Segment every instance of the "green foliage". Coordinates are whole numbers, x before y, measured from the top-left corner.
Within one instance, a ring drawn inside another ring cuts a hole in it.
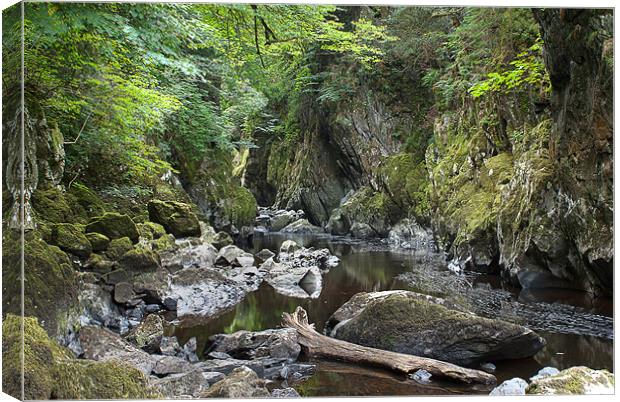
[[[522,89],[527,86],[530,86],[538,89],[540,93],[549,93],[551,89],[550,80],[542,59],[542,39],[539,37],[534,44],[525,51],[517,55],[516,59],[509,63],[514,68],[500,73],[496,72],[488,73],[486,80],[477,83],[468,90],[474,98],[480,97],[490,92],[506,93],[508,92]]]

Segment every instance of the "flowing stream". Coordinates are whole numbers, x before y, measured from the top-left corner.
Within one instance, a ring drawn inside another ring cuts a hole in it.
[[[254,252],[266,248],[276,252],[284,240],[291,239],[304,247],[327,248],[341,259],[341,263],[323,276],[323,290],[318,299],[298,299],[281,295],[264,282],[257,291],[247,295],[244,300],[233,309],[207,322],[185,320],[166,330],[183,342],[193,336],[197,338],[199,357],[209,346],[209,336],[219,333],[230,333],[240,330],[256,331],[279,327],[283,312],[292,312],[298,306],[303,306],[319,332],[333,312],[357,293],[395,289],[405,289],[436,295],[433,286],[459,278],[442,267],[429,263],[428,255],[412,252],[390,251],[383,247],[373,247],[370,243],[328,236],[271,233],[255,236],[253,246]],[[498,382],[515,377],[529,378],[542,367],[551,366],[562,369],[578,365],[613,371],[613,311],[611,299],[592,300],[583,292],[551,289],[531,291],[507,288],[497,276],[480,274],[450,285],[459,293],[458,287],[466,282],[468,296],[476,313],[492,317],[513,314],[515,320],[536,330],[548,343],[534,358],[496,362]],[[422,385],[409,378],[382,370],[329,361],[314,361],[317,365],[317,373],[307,381],[293,385],[302,396],[353,396],[457,394],[488,393],[490,388],[435,382],[429,385]]]

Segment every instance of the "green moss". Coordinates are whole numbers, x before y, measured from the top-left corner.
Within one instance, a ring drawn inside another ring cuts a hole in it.
[[[159,239],[161,237],[166,235],[166,231],[164,227],[160,224],[149,221],[146,221],[137,225],[141,236],[149,240]]]
[[[248,226],[252,225],[256,216],[257,210],[257,203],[252,193],[244,187],[239,186],[234,189],[234,193],[230,199],[230,203],[229,210],[231,222],[237,227]]]
[[[99,362],[73,359],[71,353],[51,340],[43,328],[38,325],[36,317],[23,318],[9,313],[4,320],[2,329],[3,335],[3,391],[18,398],[21,398],[21,329],[23,324],[24,342],[24,383],[25,399],[33,400],[58,399],[105,399],[152,398],[160,396],[148,384],[146,377],[137,369],[119,362]]]
[[[61,190],[55,187],[51,187],[44,189],[37,189],[34,193],[32,199],[32,203],[37,219],[43,221],[47,221],[55,223],[71,222],[74,218],[73,212]]]
[[[127,215],[112,212],[108,212],[103,215],[92,219],[86,227],[86,232],[95,232],[103,234],[112,239],[127,237],[135,243],[139,240],[139,232],[133,220]]]
[[[49,245],[39,238],[36,233],[26,233],[24,248],[24,269],[25,275],[24,300],[25,314],[39,318],[48,332],[53,335],[65,332],[64,323],[77,303],[77,276],[67,255],[57,247]],[[3,303],[4,313],[20,314],[21,290],[19,285],[20,281],[21,244],[18,235],[10,231],[3,231],[3,271]]]
[[[148,204],[149,219],[162,225],[166,231],[177,237],[195,236],[199,236],[201,231],[198,219],[196,215],[192,210],[191,205],[173,201],[151,200]]]
[[[118,261],[120,268],[129,272],[140,271],[138,272],[149,271],[154,271],[159,267],[160,263],[159,255],[155,252],[145,247],[136,247],[126,252]]]
[[[552,376],[533,381],[525,392],[529,394],[556,395],[583,395],[590,389],[598,391],[603,388],[613,391],[614,384],[614,375],[606,370],[594,370],[587,367],[579,366],[575,366],[564,370]]]
[[[106,236],[102,234],[94,232],[86,233],[86,237],[91,244],[92,250],[96,252],[101,251],[105,251],[110,243],[110,239]]]
[[[123,237],[121,238],[112,240],[109,245],[107,250],[105,254],[109,259],[113,260],[117,260],[123,255],[133,248],[133,245],[131,241],[128,237]]]
[[[77,215],[84,217],[86,219],[101,215],[106,212],[106,206],[102,199],[93,191],[83,184],[77,183],[73,183],[69,188],[66,195],[67,199],[71,204]]]
[[[92,250],[91,241],[85,236],[83,227],[77,225],[66,223],[62,224],[57,224],[52,226],[51,237],[51,243],[61,248],[62,250],[83,258],[87,258],[91,254]]]
[[[154,250],[159,252],[163,251],[175,249],[177,247],[174,236],[170,234],[165,234],[152,242],[153,251]]]

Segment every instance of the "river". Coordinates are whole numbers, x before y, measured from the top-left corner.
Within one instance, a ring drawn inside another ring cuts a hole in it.
[[[333,312],[357,293],[395,289],[405,289],[432,294],[428,287],[412,286],[411,281],[405,280],[414,272],[427,278],[429,282],[440,282],[437,278],[452,278],[445,268],[428,263],[425,253],[389,250],[384,247],[372,247],[366,242],[328,236],[271,233],[254,236],[253,247],[255,252],[265,248],[276,251],[284,240],[291,239],[304,247],[327,248],[340,259],[340,264],[324,275],[322,291],[318,299],[299,299],[281,295],[264,282],[258,290],[247,295],[244,300],[233,309],[207,322],[190,320],[183,321],[167,329],[168,334],[177,336],[182,343],[193,337],[197,337],[199,357],[209,346],[209,336],[219,333],[230,333],[240,330],[255,331],[279,327],[282,312],[291,312],[301,305],[308,313],[310,322],[315,323],[317,330],[322,333],[324,324]],[[499,298],[501,306],[511,305],[516,312],[525,316],[525,322],[547,340],[547,346],[533,358],[496,362],[498,382],[515,377],[529,378],[542,367],[551,366],[562,369],[578,365],[613,371],[613,308],[611,299],[591,299],[584,292],[552,289],[528,291],[508,287],[497,276],[480,274],[468,279],[471,286],[474,302],[480,301],[479,307],[483,315],[495,316],[498,312],[489,300]],[[317,365],[317,373],[307,381],[293,385],[302,396],[358,396],[463,394],[489,393],[488,387],[435,382],[429,385],[421,385],[408,378],[382,370],[335,362],[313,360]]]

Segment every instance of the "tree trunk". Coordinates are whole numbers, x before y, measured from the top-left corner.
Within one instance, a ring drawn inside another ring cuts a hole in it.
[[[483,371],[464,368],[447,362],[372,348],[358,345],[329,337],[316,332],[313,324],[309,324],[306,311],[298,306],[293,314],[283,313],[283,326],[296,329],[298,334],[298,341],[308,354],[314,356],[340,360],[360,364],[385,368],[406,374],[422,369],[426,370],[434,376],[467,383],[495,384],[496,380],[494,376]]]

